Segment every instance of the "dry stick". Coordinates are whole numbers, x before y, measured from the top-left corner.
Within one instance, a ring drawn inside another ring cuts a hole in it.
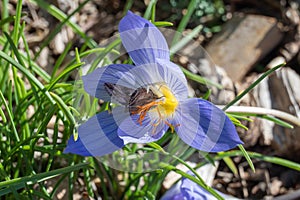
[[[273,109],[264,108],[260,107],[244,106],[230,106],[226,111],[226,112],[231,113],[237,113],[250,114],[267,115],[271,115],[287,121],[288,122],[290,122],[300,127],[300,119],[292,115],[282,111]],[[217,106],[221,109],[225,106],[223,105],[219,105]]]

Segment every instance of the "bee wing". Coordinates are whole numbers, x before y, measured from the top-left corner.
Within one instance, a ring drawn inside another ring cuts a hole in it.
[[[104,86],[109,95],[111,96],[112,100],[111,102],[115,102],[120,104],[123,105],[127,106],[129,103],[131,95],[134,91],[134,89],[129,88],[119,85],[108,83],[104,83]]]

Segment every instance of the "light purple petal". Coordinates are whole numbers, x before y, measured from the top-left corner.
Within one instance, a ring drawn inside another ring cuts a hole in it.
[[[216,199],[213,195],[196,183],[187,178],[184,177],[167,191],[160,200],[207,200]],[[229,195],[219,192],[221,191],[215,190],[222,197],[227,200],[238,200],[238,199]],[[195,176],[196,175],[192,174],[189,170],[188,174]]]
[[[170,55],[169,54],[169,49],[166,40],[162,34],[152,23],[145,19],[139,16],[134,14],[129,10],[127,14],[120,22],[119,27],[120,36],[123,44],[125,48],[136,65],[142,65],[140,64],[150,63],[154,62],[156,58],[164,59],[169,60]]]
[[[139,116],[140,115],[130,115],[128,111],[124,111],[125,108],[120,107],[116,107],[113,111],[114,120],[118,123],[118,134],[120,138],[124,141],[124,144],[133,143],[147,143],[159,140],[167,130],[168,126],[164,123],[160,123],[156,126],[152,125],[158,122],[155,118],[151,117],[147,114],[141,124],[138,122]]]
[[[224,112],[211,103],[205,100],[195,98],[191,98],[181,103],[179,108],[174,119],[175,123],[180,124],[180,126],[176,127],[176,131],[181,139],[186,143],[191,146],[199,150],[207,152],[216,152],[225,151],[231,149],[235,147],[239,144],[243,144],[239,137],[233,124]]]
[[[91,95],[105,101],[111,101],[111,97],[108,93],[106,89],[104,87],[104,83],[107,83],[116,84],[123,75],[124,77],[124,73],[130,70],[136,66],[131,65],[119,64],[113,64],[105,67],[98,68],[93,71],[93,72],[88,74],[84,76],[82,76],[85,91]],[[130,81],[134,81],[134,77],[133,77],[128,76],[126,80],[130,82]],[[130,86],[132,84],[126,84],[126,86]]]
[[[188,95],[187,90],[186,79],[183,79],[176,71],[170,70],[170,68],[164,65],[161,65],[157,63],[149,63],[135,67],[128,71],[124,73],[117,83],[118,84],[126,86],[132,88],[146,87],[151,85],[165,83],[170,89],[178,100],[186,99]],[[133,81],[131,77],[135,77]]]
[[[185,178],[183,178],[182,181],[180,189],[181,189],[181,194],[187,199],[195,199],[208,200],[215,199],[215,197],[207,191],[201,187],[201,186],[194,182],[189,179]]]
[[[181,180],[174,185],[167,191],[166,192],[160,199],[161,200],[184,200],[184,197],[182,193],[181,192],[181,187],[180,189],[182,182],[182,180]]]
[[[84,156],[92,156],[92,155],[86,148],[83,144],[79,136],[75,142],[74,137],[72,134],[68,141],[67,147],[65,148],[64,153],[70,153],[79,155]]]
[[[163,78],[171,90],[175,95],[178,99],[178,100],[182,100],[187,98],[188,96],[188,91],[187,80],[185,76],[179,66],[178,66],[172,62],[167,60],[158,59],[156,60],[161,69]]]
[[[77,141],[73,143],[69,143],[65,151],[64,152],[77,154],[82,155],[86,154],[87,151],[93,156],[101,156],[109,154],[122,148],[124,144],[123,140],[118,137],[117,131],[118,127],[112,115],[106,111],[98,114],[92,117],[78,128],[78,132],[80,140],[78,142],[82,143],[77,146]],[[75,149],[79,147],[79,149]]]
[[[84,85],[84,89],[91,95],[103,100],[115,103],[120,103],[120,96],[112,96],[108,93],[106,88],[104,87],[104,83],[109,83],[118,85],[123,87],[124,94],[128,90],[127,98],[129,98],[133,91],[140,87],[144,87],[146,88],[151,85],[157,84],[166,83],[171,90],[174,94],[179,100],[187,98],[187,91],[186,80],[178,73],[174,70],[172,70],[164,64],[149,63],[144,65],[136,66],[119,64],[115,64],[100,68],[98,68],[91,73],[87,75],[82,77]]]

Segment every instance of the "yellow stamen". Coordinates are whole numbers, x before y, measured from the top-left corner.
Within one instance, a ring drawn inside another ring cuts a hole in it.
[[[156,95],[161,98],[157,100],[157,99],[153,100],[153,102],[148,103],[142,106],[138,106],[138,110],[131,113],[132,114],[139,114],[139,116],[138,123],[141,125],[148,111],[153,112],[151,113],[156,112],[158,118],[158,122],[152,125],[155,127],[157,126],[162,122],[163,122],[168,125],[171,129],[172,132],[174,132],[174,128],[178,126],[179,126],[179,124],[175,125],[175,126],[166,121],[166,118],[171,117],[174,113],[175,112],[178,105],[178,102],[176,98],[170,90],[166,85],[156,85],[156,87],[154,87],[150,88],[152,92],[156,94]],[[154,108],[155,106],[155,109],[151,109]]]
[[[159,91],[161,92],[164,99],[164,101],[160,104],[158,106],[158,110],[167,117],[168,116],[172,115],[175,111],[178,105],[178,102],[176,98],[167,86],[163,85],[161,87],[160,85]]]

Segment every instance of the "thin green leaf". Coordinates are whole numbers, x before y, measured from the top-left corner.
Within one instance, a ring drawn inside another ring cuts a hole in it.
[[[19,70],[33,83],[42,91],[44,91],[45,94],[51,103],[55,103],[54,102],[52,98],[49,93],[45,90],[45,88],[41,82],[34,76],[24,67],[20,64],[18,63],[13,59],[5,53],[1,51],[0,52],[0,57],[4,59],[14,66]]]
[[[186,8],[187,13],[182,17],[182,19],[179,24],[177,30],[177,32],[174,37],[172,41],[171,47],[176,44],[179,40],[181,34],[186,27],[192,15],[193,14],[196,7],[199,2],[199,0],[191,0],[189,4],[187,10]]]
[[[15,124],[14,125],[13,115],[1,91],[0,92],[0,99],[2,102],[6,110],[6,111],[8,114],[9,121],[11,122],[12,129],[14,134],[14,138],[18,143],[20,140]],[[1,50],[0,52],[1,54]]]
[[[209,88],[208,90],[202,97],[202,99],[208,100],[208,99],[210,96],[212,92],[211,88],[210,90]]]
[[[190,33],[185,36],[170,48],[170,54],[171,56],[180,50],[185,46],[191,41],[192,41],[194,37],[198,35],[203,28],[203,27],[204,26],[200,25],[198,26],[191,31]]]
[[[223,159],[223,160],[232,172],[233,174],[237,175],[238,174],[238,170],[237,170],[236,166],[230,157],[226,157],[224,158]]]
[[[16,14],[14,23],[14,27],[12,35],[13,41],[16,46],[18,43],[19,28],[20,24],[22,9],[22,0],[18,0],[16,8]]]
[[[226,112],[226,114],[230,117],[234,118],[238,120],[242,120],[246,121],[253,122],[253,120],[247,116],[240,115],[238,114],[234,114]]]
[[[153,5],[157,3],[157,0],[151,0],[148,5],[143,17],[146,19],[150,19],[152,11]]]
[[[13,21],[14,20],[14,16],[9,16],[9,11],[8,0],[3,0],[2,3],[2,10],[1,8],[2,14],[1,16],[2,20],[0,22],[0,26],[2,27],[2,31],[5,32],[7,32],[9,29],[9,22]]]
[[[253,83],[246,89],[233,100],[229,103],[223,108],[223,111],[226,111],[229,107],[233,105],[237,102],[248,93],[257,85],[265,78],[272,73],[278,69],[285,65],[285,63],[281,64],[280,64],[271,69],[270,69],[262,75]]]
[[[50,83],[48,87],[47,86],[47,90],[51,90],[58,81],[71,72],[76,69],[82,66],[85,63],[77,63],[79,64],[75,64],[69,67],[60,73],[59,76],[52,81]]]
[[[44,9],[50,14],[62,22],[64,22],[73,29],[73,31],[82,37],[87,43],[90,48],[93,48],[97,46],[97,43],[86,35],[77,24],[68,19],[68,16],[52,4],[48,4],[46,1],[42,0],[34,0],[40,7]],[[77,10],[76,12],[78,12]]]
[[[130,10],[134,2],[134,0],[127,0],[125,5],[124,8],[123,14],[124,12],[123,17],[127,12],[129,10]]]
[[[61,67],[62,63],[64,60],[67,54],[71,48],[72,47],[72,43],[71,42],[67,43],[67,44],[64,50],[61,55],[60,55],[56,61],[55,66],[54,64],[53,70],[51,76],[52,80],[53,79],[59,67]]]
[[[241,144],[239,145],[238,146],[246,159],[249,165],[253,172],[255,172],[255,168],[251,159],[249,155],[242,145]]]
[[[173,26],[173,23],[172,22],[164,21],[155,21],[153,24],[157,27],[166,27]]]
[[[267,156],[259,153],[253,152],[247,152],[250,157],[256,159],[275,164],[290,168],[295,170],[300,171],[300,164],[289,160],[273,156]],[[245,154],[241,151],[237,150],[232,150],[234,151],[230,151],[224,152],[221,154],[213,158],[216,160],[221,159],[225,157],[242,156]]]
[[[0,105],[0,114],[2,122],[5,124],[7,123],[7,120],[5,115]],[[1,106],[1,101],[0,104]]]
[[[65,114],[66,116],[69,120],[72,125],[75,125],[76,123],[76,121],[74,117],[70,111],[69,107],[68,107],[62,99],[56,94],[52,92],[50,92],[51,95],[61,109]]]
[[[78,49],[79,48],[75,48],[75,53],[76,61],[77,63],[81,63],[80,56]]]
[[[156,8],[156,2],[152,4],[151,9],[152,7],[151,12],[151,22],[154,23],[155,22]]]
[[[294,128],[294,126],[286,122],[275,117],[266,115],[262,115],[261,118],[271,121],[283,127],[289,128],[292,129]]]
[[[150,142],[152,143],[148,143],[147,145],[163,153],[167,153],[165,151],[161,146],[154,142]]]
[[[222,85],[221,85],[210,80],[195,74],[186,69],[182,67],[181,68],[181,69],[186,76],[188,78],[202,84],[206,85],[210,85],[219,88],[217,89],[221,89],[223,88]]]
[[[64,174],[68,173],[85,168],[89,166],[89,164],[87,163],[80,163],[75,165],[50,171],[28,176],[17,178],[6,181],[0,182],[0,188],[8,187],[22,184],[24,188],[25,184],[32,184],[47,180],[54,177]]]
[[[187,178],[196,183],[200,186],[202,187],[218,199],[221,200],[223,200],[223,198],[213,189],[205,184],[205,182],[200,180],[193,176],[184,172],[181,170],[167,163],[161,163],[161,167],[166,169],[171,170],[177,173],[178,174],[182,175],[183,177]]]
[[[3,9],[3,13],[4,13],[2,19],[0,21],[0,25],[2,28],[3,32],[5,32],[9,31],[8,28],[5,27],[8,27],[9,23],[14,21],[16,17],[17,16],[6,16],[8,17],[4,16],[7,13],[4,11],[9,9]],[[3,7],[3,8],[7,8],[8,7],[4,7],[4,6],[8,6],[6,4],[7,0],[5,0],[3,1],[4,5]],[[22,13],[21,16],[22,17],[26,15],[25,13]]]
[[[80,30],[82,29],[70,20],[72,16],[73,16],[81,10],[89,1],[90,0],[86,0],[83,2],[67,16],[61,11],[53,5],[49,5],[45,2],[42,0],[36,0],[39,5],[46,10],[55,17],[61,21],[61,23],[57,26],[55,28],[43,41],[40,45],[40,49],[39,50],[35,55],[33,60],[36,60],[39,56],[43,49],[49,45],[49,44],[54,38],[61,30],[64,25],[66,24],[73,28],[74,32],[78,31],[77,32],[81,37],[85,39],[90,48],[93,48],[97,46],[97,44],[83,32]]]

